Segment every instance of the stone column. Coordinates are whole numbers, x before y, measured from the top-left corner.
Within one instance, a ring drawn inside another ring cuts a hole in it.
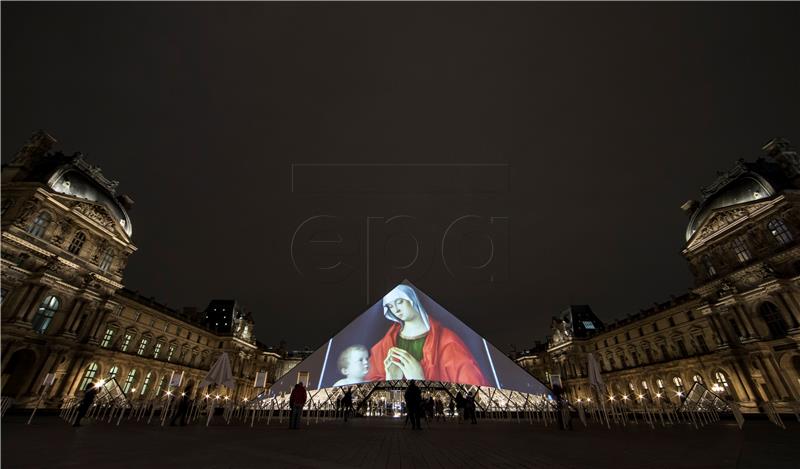
[[[103,308],[98,308],[96,313],[97,317],[96,321],[92,325],[88,333],[89,340],[88,342],[92,344],[99,344],[102,337],[97,337],[103,333],[102,327],[105,323],[107,318],[110,313],[110,310]]]
[[[66,357],[65,367],[60,371],[56,371],[56,383],[51,390],[49,397],[52,399],[56,399],[63,400],[66,396],[64,394],[67,384],[70,380],[70,375],[71,369],[75,362],[76,358],[74,353],[67,352]]]
[[[737,304],[731,306],[734,311],[739,318],[740,322],[744,325],[746,334],[748,338],[757,338],[758,336],[757,332],[748,314],[743,305]]]
[[[773,389],[776,396],[783,400],[787,400],[791,398],[792,394],[785,382],[777,366],[773,364],[774,360],[773,355],[769,353],[758,357],[764,374],[767,381]]]
[[[786,292],[780,292],[777,296],[780,304],[779,309],[789,329],[793,329],[798,328],[798,321],[796,318],[795,313],[791,304],[787,300],[787,296]]]
[[[76,358],[72,372],[73,373],[67,373],[67,375],[72,375],[72,378],[70,379],[71,383],[67,390],[67,395],[74,396],[78,390],[77,388],[80,382],[84,375],[86,366],[90,363],[90,357],[82,355],[77,357]]]
[[[711,328],[718,346],[723,346],[728,345],[728,334],[726,330],[722,325],[720,319],[717,314],[712,312],[709,316],[711,320]]]
[[[31,292],[36,286],[24,283],[15,287],[4,301],[2,310],[3,310],[2,318],[5,320],[11,320],[16,319],[19,313],[19,307],[31,293]]]
[[[82,298],[78,297],[75,300],[70,312],[69,318],[64,324],[62,332],[70,333],[74,332],[73,329],[84,308],[85,302]]]
[[[752,402],[756,402],[759,400],[757,394],[754,392],[751,374],[746,370],[743,371],[741,366],[737,361],[733,360],[729,363],[734,372],[735,376],[731,376],[732,380],[734,377],[738,382],[744,395],[739,397],[745,397]]]
[[[18,307],[13,317],[17,321],[24,321],[31,309],[34,309],[32,305],[35,304],[37,298],[41,295],[46,287],[39,284],[32,284],[28,292],[18,305]]]

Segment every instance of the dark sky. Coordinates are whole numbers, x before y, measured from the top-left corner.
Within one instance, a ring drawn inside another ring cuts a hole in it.
[[[258,338],[269,345],[285,338],[293,347],[318,346],[405,276],[501,349],[524,348],[548,333],[549,318],[569,304],[589,303],[603,320],[619,317],[686,291],[692,282],[680,253],[687,217],[678,207],[740,158],[755,159],[766,141],[778,135],[800,143],[800,65],[797,34],[800,4],[576,4],[420,4],[257,4],[58,4],[2,2],[2,156],[5,163],[37,128],[47,129],[67,152],[82,151],[137,202],[131,214],[137,251],[125,274],[126,285],[171,306],[205,306],[211,298],[235,298],[256,315]],[[389,236],[385,227],[399,227],[397,216],[414,217],[406,229],[421,241],[421,259],[406,273],[391,266],[407,264],[414,255],[409,235]],[[471,277],[452,265],[478,265],[488,257],[488,231],[494,240],[495,257]],[[442,261],[442,235],[456,221],[445,242],[451,274]],[[309,248],[303,240],[310,232],[316,241],[343,241]],[[339,267],[315,273],[308,261],[321,265]],[[319,222],[335,223],[319,232]]]

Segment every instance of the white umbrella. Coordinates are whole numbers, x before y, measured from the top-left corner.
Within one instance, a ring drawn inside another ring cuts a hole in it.
[[[607,424],[610,430],[610,421],[606,412],[604,400],[605,396],[605,388],[599,365],[592,352],[587,354],[587,370],[590,387],[595,389],[597,393],[597,397]]]
[[[201,389],[209,385],[223,385],[232,391],[235,387],[235,382],[233,376],[229,358],[227,353],[223,352],[217,359],[211,367],[207,375],[200,384]],[[213,405],[213,401],[209,398],[208,414],[206,426],[208,426],[213,415],[215,406]]]
[[[605,388],[603,379],[601,374],[600,367],[592,352],[587,354],[588,370],[588,379],[590,386],[596,389],[601,396],[605,394],[604,389]]]
[[[223,352],[211,367],[208,373],[201,383],[199,388],[203,388],[209,385],[223,385],[230,389],[235,389],[235,383],[229,358],[226,352]]]

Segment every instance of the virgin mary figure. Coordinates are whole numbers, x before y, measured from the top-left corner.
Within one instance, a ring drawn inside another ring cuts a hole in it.
[[[384,317],[393,323],[383,338],[373,345],[370,351],[370,365],[366,381],[405,379],[427,380],[487,386],[488,383],[471,352],[457,334],[450,329],[442,325],[427,313],[412,287],[405,285],[398,285],[383,298]]]

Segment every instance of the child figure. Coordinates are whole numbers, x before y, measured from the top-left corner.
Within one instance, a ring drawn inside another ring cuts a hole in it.
[[[337,362],[338,367],[340,371],[345,377],[335,382],[333,386],[343,386],[362,383],[369,370],[369,351],[363,345],[354,345],[345,349],[340,355]]]

